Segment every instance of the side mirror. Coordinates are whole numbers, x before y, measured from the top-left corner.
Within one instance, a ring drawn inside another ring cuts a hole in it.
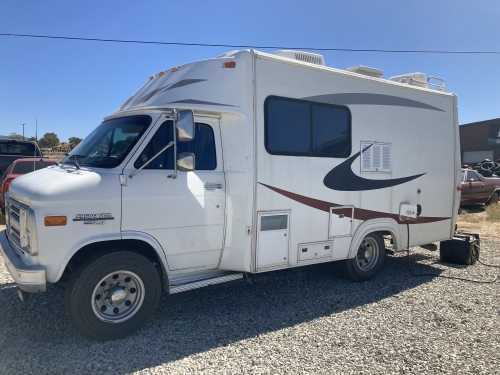
[[[176,122],[177,140],[179,142],[188,142],[193,140],[195,136],[195,129],[194,116],[192,110],[179,110],[178,113],[178,117]]]
[[[194,153],[191,153],[186,152],[182,153],[179,153],[178,157],[177,158],[177,166],[178,170],[183,171],[193,171],[195,168],[195,157]]]

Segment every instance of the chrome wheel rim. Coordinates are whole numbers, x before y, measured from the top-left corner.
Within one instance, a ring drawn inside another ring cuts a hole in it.
[[[130,271],[120,270],[107,275],[97,283],[92,294],[91,301],[94,314],[102,321],[113,323],[121,323],[133,317],[140,309],[144,301],[144,285],[142,279],[136,274]]]
[[[374,268],[378,261],[380,254],[380,248],[378,242],[374,239],[370,237],[364,239],[359,248],[356,258],[356,263],[360,270],[365,271],[363,272],[369,271]]]

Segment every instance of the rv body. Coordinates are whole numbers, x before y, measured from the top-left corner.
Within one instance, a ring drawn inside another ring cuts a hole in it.
[[[173,68],[155,75],[115,113],[105,119],[104,124],[127,121],[143,121],[145,127],[119,163],[112,166],[87,166],[77,158],[21,177],[14,181],[7,197],[7,231],[2,234],[1,245],[7,265],[21,289],[28,292],[45,291],[47,284],[58,282],[90,259],[124,248],[143,255],[157,266],[164,289],[175,293],[238,278],[244,275],[325,262],[353,259],[366,236],[372,233],[390,235],[396,250],[452,238],[458,209],[460,171],[456,96],[450,93],[401,83],[253,50],[245,50]],[[194,140],[184,146],[176,137],[179,112],[192,111],[196,125]],[[148,164],[160,135],[174,131],[173,140],[158,160]],[[194,158],[192,169],[179,167],[180,154],[187,150]]]

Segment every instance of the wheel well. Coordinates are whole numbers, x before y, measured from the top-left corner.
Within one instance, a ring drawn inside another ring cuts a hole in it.
[[[384,241],[386,248],[390,249],[392,250],[397,248],[397,240],[395,234],[390,231],[374,231],[376,232],[371,232],[370,234],[372,233],[380,235]],[[388,248],[387,244],[388,245],[390,246]]]
[[[72,273],[84,264],[102,255],[121,250],[128,250],[142,255],[151,260],[160,273],[162,280],[166,279],[167,274],[162,261],[153,247],[144,241],[132,239],[126,239],[122,240],[115,240],[105,241],[89,244],[78,250],[73,256],[66,267],[60,281],[66,281]]]

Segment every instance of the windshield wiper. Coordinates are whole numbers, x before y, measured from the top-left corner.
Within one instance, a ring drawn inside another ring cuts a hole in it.
[[[69,161],[78,169],[80,169],[80,164],[77,158],[86,157],[85,155],[78,155],[74,154],[72,155],[68,155],[64,161],[63,160],[63,164],[67,162],[65,161]]]

